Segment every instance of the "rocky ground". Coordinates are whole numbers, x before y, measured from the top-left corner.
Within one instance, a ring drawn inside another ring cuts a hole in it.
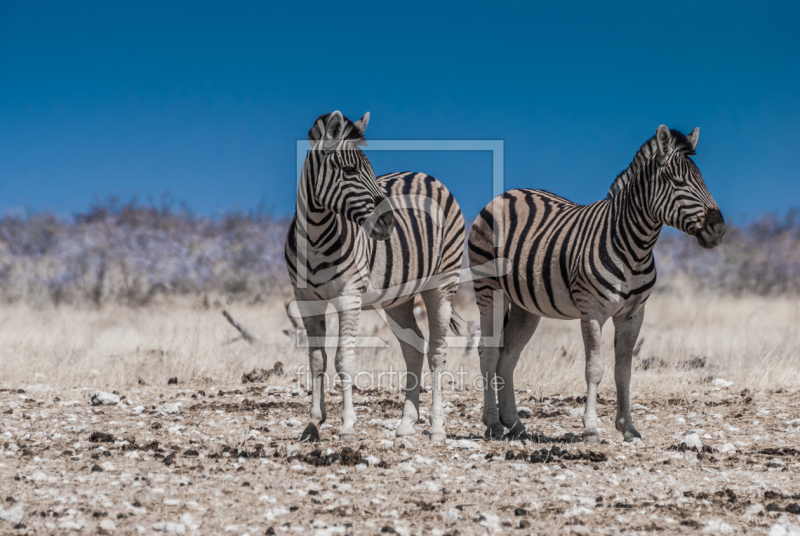
[[[800,391],[747,392],[719,382],[680,399],[636,397],[635,419],[644,441],[621,445],[621,435],[613,429],[613,392],[604,393],[599,409],[606,444],[589,449],[571,442],[580,431],[581,399],[571,394],[544,396],[524,390],[517,394],[532,439],[496,442],[482,440],[481,393],[472,389],[446,395],[449,439],[446,444],[430,444],[420,423],[418,436],[397,441],[393,434],[402,410],[401,394],[388,390],[356,393],[359,441],[345,444],[335,439],[340,397],[331,390],[323,441],[317,445],[296,443],[308,412],[309,396],[297,388],[259,384],[216,387],[179,384],[92,395],[91,390],[3,389],[0,395],[0,531],[5,534],[87,532],[91,533],[260,534],[502,534],[713,533],[800,534]]]

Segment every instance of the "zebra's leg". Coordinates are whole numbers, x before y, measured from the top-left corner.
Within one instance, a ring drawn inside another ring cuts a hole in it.
[[[452,313],[452,300],[457,288],[454,284],[448,287],[431,289],[422,293],[428,314],[429,331],[428,362],[431,373],[432,394],[430,416],[431,422],[430,439],[435,442],[443,442],[446,438],[445,421],[443,408],[442,379],[446,359],[447,349],[446,336]]]
[[[424,358],[418,347],[406,340],[406,336],[398,336],[407,371],[406,378],[406,396],[400,424],[395,432],[398,437],[415,434],[414,425],[419,419],[419,399],[422,367]],[[392,326],[393,330],[398,329],[412,332],[408,336],[416,336],[420,341],[425,340],[413,314],[414,300],[411,299],[391,309],[384,309],[387,315],[398,327]]]
[[[484,404],[482,418],[483,423],[487,426],[485,433],[486,439],[502,440],[504,433],[504,428],[500,421],[497,405],[496,380],[497,365],[500,355],[500,341],[503,328],[502,324],[507,305],[507,298],[501,290],[492,288],[487,285],[476,297],[480,312],[480,322],[481,336],[478,348],[484,392]]]
[[[585,373],[587,385],[587,396],[585,412],[583,416],[584,430],[582,435],[584,443],[591,444],[599,444],[600,438],[597,428],[596,399],[598,386],[603,376],[604,368],[600,351],[602,326],[606,319],[598,313],[582,314],[581,321],[581,328],[584,341],[586,358]]]
[[[519,437],[526,432],[525,426],[519,418],[515,398],[513,375],[522,350],[531,339],[539,323],[541,317],[529,312],[512,302],[508,324],[505,328],[503,338],[504,343],[500,353],[497,369],[497,375],[502,381],[498,383],[498,392],[500,421],[504,427],[508,429],[508,435],[512,437]]]
[[[636,429],[633,424],[630,408],[630,396],[629,392],[633,349],[638,338],[644,315],[644,306],[633,317],[614,317],[615,331],[615,379],[617,394],[616,423],[616,429],[624,434],[624,441],[628,442],[636,438],[641,438],[641,434]]]
[[[324,345],[324,340],[326,332],[325,315],[309,317],[303,317],[303,322],[306,329],[309,341],[314,343],[309,345],[309,361],[312,384],[312,398],[310,416],[310,422],[301,435],[301,441],[319,442],[320,436],[320,426],[326,421],[326,414],[324,398],[325,380],[325,373],[327,365],[327,357]]]
[[[355,340],[360,320],[361,306],[360,296],[340,297],[341,306],[339,313],[339,338],[335,361],[335,365],[341,388],[343,401],[342,418],[342,424],[339,434],[340,441],[352,441],[356,440],[354,428],[356,416],[353,406],[352,388],[355,372]]]

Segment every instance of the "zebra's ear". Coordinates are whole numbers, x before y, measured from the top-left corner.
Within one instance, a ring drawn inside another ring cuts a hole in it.
[[[338,110],[331,113],[328,118],[325,131],[325,138],[331,140],[338,140],[342,139],[345,123],[343,116]]]
[[[699,127],[697,127],[686,137],[689,142],[691,146],[693,151],[696,150],[697,145],[699,138]]]
[[[363,138],[366,129],[369,122],[370,114],[368,111],[363,117],[354,123],[354,125],[360,132]]]
[[[658,151],[658,155],[657,156],[660,163],[662,164],[672,149],[672,136],[669,128],[664,125],[660,125],[657,130],[656,135],[656,139]]]

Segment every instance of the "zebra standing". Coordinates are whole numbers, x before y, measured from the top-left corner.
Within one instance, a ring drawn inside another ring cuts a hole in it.
[[[354,345],[362,307],[384,310],[397,337],[407,366],[406,397],[401,422],[395,433],[399,436],[414,434],[413,424],[419,420],[419,397],[423,357],[426,352],[432,375],[431,440],[442,441],[446,438],[440,381],[446,355],[445,334],[452,315],[451,303],[457,289],[465,239],[463,215],[453,196],[439,181],[425,174],[409,172],[389,174],[376,178],[370,162],[358,146],[367,144],[364,137],[370,114],[353,123],[337,111],[319,117],[307,134],[312,147],[302,169],[295,216],[291,223],[285,246],[287,266],[308,335],[312,390],[311,418],[300,439],[318,441],[320,425],[325,421],[324,382],[327,365],[324,316],[327,303],[333,303],[339,315],[339,337],[334,366],[341,382],[343,401],[342,425],[338,434],[341,440],[355,440],[352,388],[354,376]],[[414,316],[414,295],[420,293],[427,308],[430,345],[426,344]]]
[[[525,434],[525,427],[519,419],[513,391],[513,373],[521,352],[533,335],[541,318],[580,319],[586,357],[585,374],[588,388],[582,436],[587,443],[598,443],[596,393],[604,372],[600,351],[601,327],[610,316],[615,326],[616,427],[628,441],[641,436],[632,423],[629,398],[632,352],[643,320],[645,305],[657,278],[652,251],[663,225],[671,226],[695,237],[703,248],[713,248],[721,242],[725,233],[724,220],[692,159],[699,137],[699,128],[687,136],[661,125],[654,136],[641,147],[629,167],[615,179],[606,199],[583,207],[546,191],[526,189],[511,190],[494,199],[479,215],[471,230],[468,245],[469,262],[474,272],[479,265],[504,258],[510,261],[511,269],[508,274],[491,278],[475,272],[474,288],[480,315],[482,340],[479,348],[481,369],[485,384],[483,417],[487,437],[501,438],[506,427],[510,436]],[[504,316],[500,347],[485,347],[484,340],[493,330],[493,310]]]

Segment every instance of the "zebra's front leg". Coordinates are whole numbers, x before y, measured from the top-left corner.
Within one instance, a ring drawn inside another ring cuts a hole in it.
[[[583,418],[584,430],[582,435],[584,443],[591,444],[600,444],[600,437],[597,428],[596,400],[598,387],[604,372],[604,368],[600,351],[602,326],[606,319],[598,313],[582,314],[581,321],[581,328],[584,341],[586,358],[585,371],[587,386],[587,395],[586,406]]]
[[[451,301],[457,287],[453,286],[445,288],[438,288],[427,291],[422,294],[428,314],[429,326],[428,362],[431,373],[432,396],[430,417],[431,422],[430,439],[435,442],[443,442],[446,438],[446,432],[444,422],[442,383],[447,351],[446,336],[452,313]]]
[[[635,438],[641,438],[641,434],[636,429],[633,424],[630,408],[630,385],[632,356],[634,347],[640,331],[644,315],[644,306],[633,317],[614,317],[615,331],[615,379],[617,395],[616,417],[615,421],[616,429],[623,433],[625,442],[631,441]]]
[[[393,308],[385,310],[392,330],[400,344],[407,371],[406,378],[405,400],[401,421],[396,431],[396,436],[401,437],[415,434],[414,426],[419,419],[419,399],[421,383],[421,375],[424,357],[425,341],[413,313],[414,301],[411,299]]]
[[[342,424],[339,435],[341,441],[356,441],[354,426],[356,421],[356,416],[353,406],[352,388],[355,374],[355,340],[359,325],[361,309],[361,296],[348,296],[340,299],[341,306],[339,312],[339,337],[335,361],[335,365],[341,388],[343,401],[342,416]]]
[[[320,426],[326,421],[326,414],[324,397],[325,381],[325,373],[327,365],[327,357],[324,344],[326,331],[325,316],[302,317],[306,329],[309,343],[309,360],[312,388],[312,398],[310,416],[310,422],[301,435],[301,441],[319,442],[320,437]]]

